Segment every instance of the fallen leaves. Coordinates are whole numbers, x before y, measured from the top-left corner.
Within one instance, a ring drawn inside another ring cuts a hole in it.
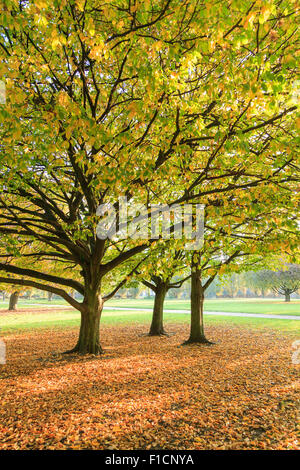
[[[75,342],[77,330],[46,330],[6,336],[9,363],[1,368],[0,411],[0,449],[299,449],[298,408],[300,391],[298,377],[299,367],[290,362],[290,338],[232,327],[210,327],[206,334],[218,342],[212,347],[200,346],[178,347],[187,335],[186,326],[173,324],[174,336],[162,338],[140,336],[144,331],[144,326],[108,327],[102,329],[102,341],[107,353],[103,357],[67,356],[59,354]]]

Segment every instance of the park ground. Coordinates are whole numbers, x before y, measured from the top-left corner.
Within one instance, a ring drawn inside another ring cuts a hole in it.
[[[188,336],[189,324],[188,315],[171,313],[168,309],[188,308],[188,301],[167,300],[165,312],[166,329],[174,334],[167,337],[149,337],[142,335],[148,330],[151,313],[137,310],[148,307],[147,300],[136,301],[119,299],[109,305],[132,307],[132,311],[104,311],[101,331],[102,343],[106,353],[101,357],[65,356],[60,353],[74,345],[78,333],[79,315],[59,302],[57,307],[48,308],[49,302],[21,302],[19,311],[9,314],[4,309],[0,310],[1,336],[7,344],[7,365],[0,365],[0,449],[300,449],[299,400],[300,394],[299,365],[292,363],[293,343],[299,337],[300,321],[268,319],[206,316],[206,336],[216,343],[212,346],[180,346]],[[205,310],[299,315],[300,301],[287,304],[281,301],[214,300],[206,302]]]

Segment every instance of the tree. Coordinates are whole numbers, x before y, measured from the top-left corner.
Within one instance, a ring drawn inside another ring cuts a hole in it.
[[[186,273],[186,263],[184,251],[176,248],[176,245],[169,243],[152,250],[151,254],[141,266],[138,274],[145,286],[149,288],[155,293],[153,311],[151,324],[149,332],[149,336],[159,336],[168,334],[164,331],[163,319],[163,312],[165,297],[170,289],[180,288],[186,280],[190,278],[190,275]]]
[[[1,292],[2,290],[4,294],[7,293],[9,294],[9,304],[8,309],[9,311],[13,311],[17,310],[17,305],[19,298],[21,291],[22,293],[22,288],[19,287],[21,286],[10,285],[4,284],[0,286]],[[5,300],[5,295],[3,295],[3,300]]]
[[[264,270],[256,272],[252,282],[255,286],[263,289],[266,288],[272,289],[275,293],[285,296],[285,301],[289,303],[291,294],[292,294],[298,291],[300,287],[300,269],[299,265],[295,264],[287,264],[281,269],[276,271],[268,270]]]
[[[19,297],[20,292],[18,291],[13,291],[10,295],[9,303],[9,307],[8,309],[9,311],[13,311],[17,309],[16,308]]]
[[[222,198],[221,204],[218,204],[218,216],[213,209],[214,205],[206,207],[205,229],[204,236],[204,246],[197,252],[192,252],[190,256],[191,270],[191,325],[189,338],[185,344],[195,343],[212,344],[205,336],[204,327],[203,311],[205,292],[216,277],[235,272],[241,272],[255,268],[259,269],[271,262],[276,252],[284,253],[287,258],[292,258],[297,251],[298,237],[297,222],[294,212],[295,202],[288,191],[280,194],[281,200],[277,199],[277,206],[267,212],[265,202],[271,197],[267,188],[259,199],[249,208],[241,196],[235,198]],[[292,219],[294,224],[291,231],[291,223]],[[222,221],[226,220],[226,226]]]
[[[242,286],[241,285],[241,278],[242,276],[235,273],[233,273],[229,275],[225,275],[220,278],[218,278],[219,284],[218,284],[220,289],[223,294],[223,296],[235,297],[239,291]]]
[[[282,185],[295,180],[295,127],[298,122],[292,89],[296,64],[295,17],[296,9],[290,1],[270,1],[267,6],[245,0],[233,3],[214,1],[206,5],[196,0],[129,1],[121,0],[100,7],[95,0],[38,1],[6,0],[1,12],[0,52],[1,56],[0,74],[6,82],[7,102],[0,109],[1,162],[0,179],[0,231],[9,247],[14,242],[13,256],[0,264],[2,283],[38,288],[61,296],[81,313],[80,336],[74,350],[83,353],[100,353],[99,326],[103,303],[124,285],[123,280],[107,294],[103,292],[106,277],[121,265],[145,250],[149,244],[140,240],[126,239],[117,242],[96,237],[97,209],[100,204],[113,203],[119,218],[118,194],[126,195],[130,201],[143,202],[148,208],[151,202],[183,203],[187,201],[205,201],[209,197],[246,190],[252,199],[255,189],[273,185],[280,193]],[[54,275],[44,266],[43,270],[31,269],[29,260],[50,259],[68,269],[68,276]],[[72,298],[68,292],[73,288],[83,296],[82,302]],[[30,248],[25,257],[22,247]]]

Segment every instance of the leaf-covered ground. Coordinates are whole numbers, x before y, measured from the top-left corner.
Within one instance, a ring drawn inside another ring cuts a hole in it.
[[[291,345],[294,338],[271,332],[252,331],[232,326],[211,326],[206,329],[208,337],[218,342],[212,346],[192,346],[178,347],[188,335],[188,325],[167,325],[176,335],[169,337],[157,338],[141,336],[146,326],[119,326],[102,328],[102,341],[107,353],[102,357],[64,356],[58,353],[74,345],[78,330],[43,330],[7,335],[8,363],[0,368],[0,449],[299,449],[299,399],[300,393],[299,366],[291,363]]]

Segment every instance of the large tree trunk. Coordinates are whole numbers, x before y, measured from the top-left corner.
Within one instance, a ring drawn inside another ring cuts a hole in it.
[[[197,267],[195,262],[192,263],[191,284],[191,316],[190,335],[189,339],[184,344],[196,343],[209,344],[213,344],[206,339],[204,332],[203,308],[204,302],[204,291],[201,280],[201,271]]]
[[[161,283],[156,286],[155,297],[153,312],[152,321],[149,333],[150,336],[154,336],[165,335],[166,333],[163,326],[163,312],[164,302],[166,295],[167,291],[167,287],[165,283]]]
[[[290,293],[287,291],[285,291],[285,302],[290,302]]]
[[[11,293],[9,301],[9,311],[13,311],[17,309],[17,304],[19,296],[19,292],[15,291],[16,292]]]
[[[81,313],[81,321],[78,341],[74,349],[66,353],[76,352],[83,354],[93,354],[97,355],[103,352],[100,342],[100,320],[103,307],[103,301],[99,291],[91,290],[86,293],[84,301],[84,307]]]

